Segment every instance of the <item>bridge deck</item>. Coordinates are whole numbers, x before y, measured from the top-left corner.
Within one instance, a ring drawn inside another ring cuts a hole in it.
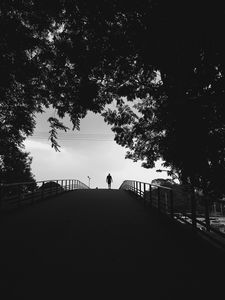
[[[145,207],[133,196],[127,192],[119,190],[102,190],[77,190],[22,209],[1,217],[0,236],[1,250],[0,248],[1,282],[7,289],[8,280],[20,280],[20,284],[27,281],[32,276],[43,278],[47,275],[50,282],[53,275],[63,279],[66,276],[74,276],[79,272],[138,272],[150,278],[151,286],[158,284],[162,285],[164,290],[171,288],[182,291],[185,287],[204,290],[204,286],[210,282],[210,286],[220,286],[219,269],[225,267],[222,253],[189,231],[159,215],[154,211]]]

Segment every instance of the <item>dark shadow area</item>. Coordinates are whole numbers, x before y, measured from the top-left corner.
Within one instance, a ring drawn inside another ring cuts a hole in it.
[[[126,192],[118,190],[79,190],[56,197],[57,198],[47,201],[5,217],[1,219],[0,240],[2,245],[0,251],[1,276],[2,282],[16,282],[15,291],[22,292],[30,278],[38,278],[52,286],[56,280],[63,287],[80,273],[132,273],[145,274],[154,290],[158,288],[160,293],[170,293],[185,290],[196,294],[200,292],[202,296],[207,294],[204,286],[209,286],[208,292],[213,290],[222,291],[222,278],[218,271],[218,266],[222,271],[224,267],[224,253],[207,243],[192,232],[160,215],[153,209],[146,209],[140,201]]]

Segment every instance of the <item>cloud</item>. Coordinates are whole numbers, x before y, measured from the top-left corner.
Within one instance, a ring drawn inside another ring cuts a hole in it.
[[[29,151],[38,150],[49,150],[50,146],[49,144],[42,142],[29,139],[27,139],[24,144],[25,144],[25,148]]]
[[[152,179],[159,178],[167,178],[166,172],[160,174],[156,173],[156,169],[161,167],[161,162],[157,163],[157,168],[151,169],[145,169],[141,167],[141,162],[134,163],[133,161],[125,158],[126,149],[118,145],[114,140],[110,141],[78,140],[74,139],[72,134],[68,139],[68,135],[64,134],[59,135],[58,143],[61,145],[60,152],[55,152],[47,138],[47,122],[43,122],[53,111],[49,111],[46,116],[44,114],[37,117],[37,138],[38,134],[40,139],[40,132],[45,132],[46,139],[46,140],[35,139],[35,135],[31,138],[25,141],[26,150],[30,152],[33,157],[32,166],[32,171],[35,175],[37,180],[64,179],[78,179],[88,185],[88,180],[87,176],[91,176],[91,187],[106,188],[106,175],[110,172],[113,178],[113,188],[118,188],[125,179],[132,179],[150,183]],[[86,118],[82,120],[80,133],[84,133],[91,132],[96,134],[98,132],[111,133],[110,127],[104,123],[103,117],[93,114],[88,114]],[[74,136],[79,135],[75,131]]]
[[[37,180],[57,179],[68,178],[68,177],[75,178],[76,172],[78,177],[78,172],[77,170],[81,169],[82,165],[85,160],[85,156],[81,153],[77,152],[73,149],[73,151],[69,151],[64,146],[60,152],[56,152],[49,144],[38,141],[32,140],[27,140],[25,143],[26,150],[30,152],[33,158],[32,165],[32,170],[35,175]]]

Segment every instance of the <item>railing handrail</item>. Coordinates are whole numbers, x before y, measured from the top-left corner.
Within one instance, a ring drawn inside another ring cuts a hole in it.
[[[76,179],[69,178],[67,179],[49,179],[45,180],[33,181],[23,182],[7,183],[0,183],[0,186],[5,187],[5,186],[7,187],[8,186],[23,185],[39,183],[46,182],[44,183],[48,182],[63,181],[61,180],[65,181],[68,180],[66,181],[71,180],[76,180],[80,182],[85,185],[87,184],[82,183],[80,180]],[[88,185],[87,188],[89,188]]]
[[[224,226],[224,231],[220,231],[217,227],[213,227],[211,222],[215,216],[213,210],[214,206],[212,205],[220,204],[221,212],[217,212],[217,219],[221,213],[225,217],[225,207],[221,205],[225,205],[225,201],[217,200],[210,203],[206,198],[196,198],[195,195],[194,189],[186,194],[187,198],[185,198],[183,194],[184,200],[180,201],[181,200],[180,195],[175,193],[173,187],[167,187],[160,185],[154,184],[133,180],[124,180],[119,189],[126,189],[131,191],[138,195],[140,198],[144,199],[144,204],[150,204],[151,207],[157,208],[160,213],[164,213],[169,216],[176,221],[185,224],[192,225],[193,230],[198,230],[213,240],[218,244],[222,245],[223,248],[225,248],[225,225],[221,224],[221,226]],[[150,187],[146,190],[146,185]],[[151,187],[157,187],[155,189]],[[201,221],[203,217],[204,221]]]
[[[172,190],[172,188],[160,185],[154,184],[149,183],[136,180],[125,180],[121,185],[119,189],[120,189],[123,184],[123,183],[131,181],[129,182],[136,182],[149,185],[152,186],[161,188],[165,189]]]
[[[0,184],[0,210],[4,210],[7,206],[9,210],[14,206],[19,207],[26,203],[33,203],[47,198],[51,196],[58,195],[65,192],[74,190],[79,189],[91,189],[85,184],[77,179],[52,179],[50,180],[34,181],[14,183],[4,184]],[[56,183],[54,185],[49,183]]]

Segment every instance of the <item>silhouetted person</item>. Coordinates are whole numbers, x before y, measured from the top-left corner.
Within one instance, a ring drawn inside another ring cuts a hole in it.
[[[106,182],[108,183],[108,188],[111,189],[111,182],[113,181],[111,175],[110,174],[110,172],[106,178]]]

